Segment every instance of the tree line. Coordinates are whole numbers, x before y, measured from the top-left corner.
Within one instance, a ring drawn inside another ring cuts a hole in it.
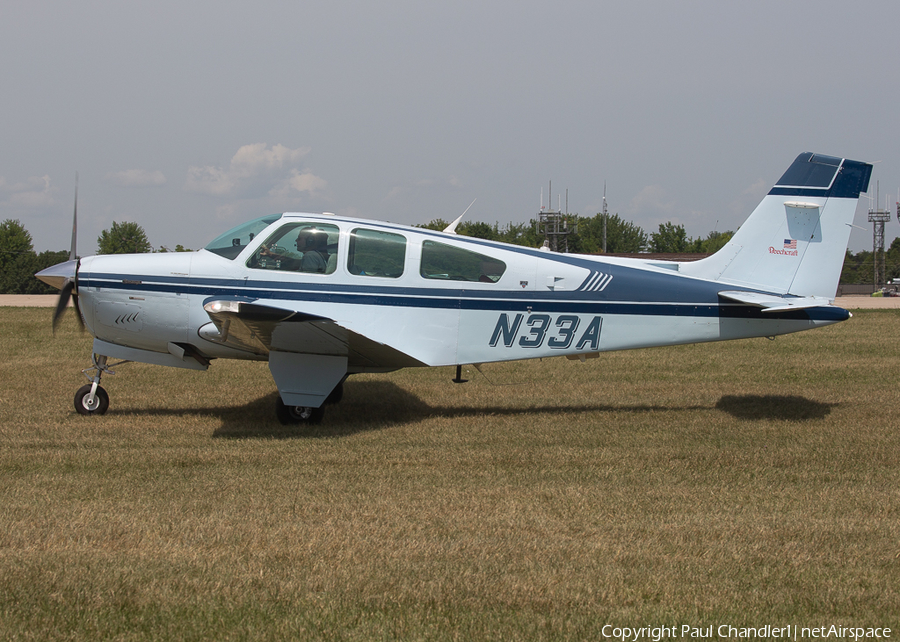
[[[864,250],[854,254],[848,250],[846,254],[840,281],[843,285],[860,284],[874,284],[875,280],[874,269],[874,257],[873,252]],[[900,237],[893,240],[889,248],[885,251],[884,260],[886,282],[890,283],[892,279],[900,279]]]
[[[615,254],[660,253],[712,253],[724,246],[733,235],[732,231],[722,232],[711,231],[706,237],[691,238],[687,234],[684,226],[671,223],[660,224],[657,232],[648,233],[639,226],[623,219],[617,214],[606,214],[599,213],[591,217],[569,215],[564,218],[564,226],[568,230],[567,243],[569,253],[603,254],[604,216],[606,220],[606,253]],[[492,225],[482,222],[461,221],[456,229],[457,234],[472,237],[504,242],[531,247],[540,247],[545,241],[537,220],[533,219],[528,223],[510,224],[502,228],[497,222]],[[435,230],[443,230],[450,224],[442,219],[437,219],[418,227]]]
[[[649,234],[633,222],[625,221],[617,214],[597,214],[591,217],[566,216],[567,244],[569,253],[599,254],[603,252],[604,215],[606,219],[606,252],[612,254],[665,253],[676,254],[713,254],[732,238],[734,232],[710,232],[704,237],[689,238],[683,226],[667,222],[658,226],[658,230]],[[31,235],[18,220],[6,219],[0,226],[0,293],[25,294],[55,293],[55,289],[34,278],[34,273],[51,266],[68,260],[68,250],[34,252]],[[533,219],[528,223],[511,223],[505,226],[475,221],[461,221],[455,231],[460,235],[538,248],[545,242],[537,220]],[[172,250],[164,246],[152,247],[142,226],[132,222],[113,223],[110,228],[102,231],[97,240],[97,254],[105,254],[191,251],[179,244]],[[874,265],[872,253],[865,250],[853,255],[848,249],[841,277],[841,284],[867,284],[874,282]],[[900,238],[896,238],[884,255],[887,281],[900,277]],[[443,231],[448,225],[447,221],[436,219],[417,227]]]
[[[69,259],[69,250],[34,252],[32,236],[18,220],[7,219],[0,224],[0,294],[46,294],[57,293],[56,289],[34,278],[35,273]],[[145,232],[139,224],[127,222],[121,223],[113,222],[111,228],[104,230],[98,238],[97,254],[164,252],[171,251],[163,245],[155,249],[150,245]],[[174,251],[190,251],[178,244]]]

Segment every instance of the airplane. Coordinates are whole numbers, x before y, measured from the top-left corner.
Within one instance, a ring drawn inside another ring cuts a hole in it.
[[[39,272],[36,277],[61,290],[53,327],[72,297],[79,321],[93,336],[92,366],[83,371],[89,382],[74,395],[75,410],[82,415],[103,415],[109,407],[109,395],[99,383],[112,366],[131,361],[205,371],[215,359],[266,360],[279,393],[275,410],[279,421],[289,426],[321,423],[327,404],[340,402],[346,377],[359,373],[381,373],[409,367],[456,366],[456,381],[461,383],[461,365],[561,356],[583,361],[608,351],[780,335],[835,324],[851,316],[833,303],[859,196],[868,190],[872,164],[808,152],[800,154],[722,250],[693,263],[560,253],[455,235],[455,222],[442,232],[332,214],[282,213],[260,217],[227,231],[196,252],[75,257],[73,248],[70,260]]]

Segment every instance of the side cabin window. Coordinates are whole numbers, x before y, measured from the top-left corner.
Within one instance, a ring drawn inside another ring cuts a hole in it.
[[[362,228],[358,228],[351,231],[347,265],[349,273],[362,276],[372,276],[388,278],[397,278],[403,275],[406,250],[406,238],[398,234]]]
[[[315,222],[296,222],[283,225],[271,234],[247,262],[249,268],[311,273],[330,274],[336,270],[339,230],[337,226]]]
[[[429,240],[425,240],[422,245],[422,251],[420,267],[421,276],[427,279],[495,283],[500,279],[506,269],[506,264],[498,259],[469,250]]]

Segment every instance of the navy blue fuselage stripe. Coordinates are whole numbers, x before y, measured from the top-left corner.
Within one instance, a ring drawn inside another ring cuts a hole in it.
[[[183,292],[209,296],[237,291],[252,292],[258,297],[296,299],[300,300],[315,293],[375,295],[435,298],[548,301],[572,300],[580,302],[598,302],[622,300],[639,303],[717,304],[722,284],[692,278],[669,272],[659,273],[606,264],[606,280],[615,275],[617,286],[615,295],[580,286],[577,290],[542,291],[507,289],[473,283],[469,289],[460,282],[454,287],[439,288],[373,283],[371,278],[364,278],[365,283],[337,283],[327,278],[317,282],[313,280],[303,282],[166,276],[143,276],[139,283],[135,284],[133,275],[93,272],[80,278],[80,284],[118,289]],[[741,288],[746,291],[773,294],[752,288]]]
[[[240,292],[247,296],[303,300],[323,300],[321,296],[384,296],[390,298],[488,300],[517,300],[527,302],[564,300],[596,303],[601,295],[592,290],[538,291],[525,290],[521,291],[486,288],[429,288],[402,286],[336,284],[332,282],[249,281],[242,279],[212,279],[160,277],[142,277],[142,281],[136,283],[125,275],[93,273],[79,280],[82,286],[127,290],[164,292],[168,291],[209,296],[219,294]],[[721,285],[667,274],[648,274],[626,269],[620,281],[624,286],[621,290],[633,293],[626,301],[638,303],[717,303]],[[640,275],[640,283],[628,282],[636,273]],[[678,287],[674,287],[670,279],[679,279]]]
[[[850,314],[841,308],[821,307],[773,313],[766,313],[754,306],[739,304],[720,304],[716,302],[603,301],[583,295],[592,293],[547,293],[539,299],[530,291],[524,299],[517,293],[503,292],[489,293],[458,290],[432,291],[429,296],[421,296],[421,290],[414,288],[398,288],[393,292],[356,292],[315,289],[300,290],[296,287],[274,290],[248,287],[244,281],[232,281],[230,286],[199,286],[171,279],[160,279],[156,282],[126,283],[120,280],[108,281],[92,276],[81,281],[80,287],[96,287],[113,290],[182,294],[211,297],[259,299],[399,307],[517,312],[541,312],[686,317],[764,319],[792,319],[826,321],[845,320]],[[497,295],[511,295],[518,298],[503,298]]]
[[[254,280],[186,277],[160,277],[142,276],[138,284],[131,275],[92,273],[81,277],[81,284],[119,289],[145,289],[157,291],[171,290],[213,295],[224,290],[245,289],[262,292],[288,292],[294,295],[310,292],[338,292],[342,294],[374,294],[416,296],[447,298],[557,300],[561,298],[596,301],[598,293],[587,288],[559,291],[512,290],[472,283],[472,287],[465,287],[463,282],[448,282],[459,285],[443,288],[372,284],[370,278],[366,284],[336,283],[330,280],[316,281],[258,281]],[[672,274],[647,273],[627,268],[618,269],[619,283],[625,285],[623,290],[637,293],[634,300],[639,301],[694,302],[715,302],[721,285]],[[678,279],[678,287],[674,287],[672,279]],[[637,284],[629,279],[641,280]]]

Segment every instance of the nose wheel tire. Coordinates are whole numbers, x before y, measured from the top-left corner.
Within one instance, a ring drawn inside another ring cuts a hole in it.
[[[309,425],[321,423],[324,416],[324,406],[319,408],[298,406],[287,406],[279,396],[276,402],[276,415],[281,424],[286,425]]]
[[[77,391],[74,398],[74,405],[77,412],[83,415],[103,415],[108,410],[109,404],[109,396],[105,389],[99,386],[96,389],[93,399],[90,398],[90,393],[92,388],[92,384],[86,384]]]

